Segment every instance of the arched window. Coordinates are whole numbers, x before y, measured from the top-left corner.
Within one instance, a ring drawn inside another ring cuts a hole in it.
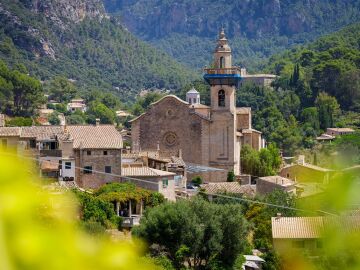
[[[225,92],[224,90],[220,90],[218,93],[218,106],[221,107],[225,107]]]
[[[220,68],[225,68],[225,58],[224,57],[220,57]]]

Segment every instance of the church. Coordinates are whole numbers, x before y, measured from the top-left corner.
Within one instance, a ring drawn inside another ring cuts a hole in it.
[[[251,118],[251,108],[245,107],[236,107],[236,89],[242,80],[240,68],[232,66],[232,52],[223,29],[220,32],[215,51],[213,67],[204,69],[204,79],[210,86],[211,105],[207,106],[200,103],[200,94],[193,88],[187,93],[185,101],[173,95],[168,95],[153,103],[146,112],[131,121],[132,127],[131,131],[133,147],[133,151],[157,150],[165,153],[174,154],[181,153],[183,159],[186,163],[221,169],[214,173],[206,173],[200,174],[206,182],[225,182],[228,171],[232,171],[237,175],[241,174],[240,161],[241,145],[247,144],[258,151],[265,145],[260,132],[252,128]]]

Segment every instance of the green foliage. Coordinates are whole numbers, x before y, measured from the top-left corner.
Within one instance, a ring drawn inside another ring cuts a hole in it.
[[[160,205],[164,202],[164,198],[161,194],[155,193],[139,187],[132,183],[109,183],[99,188],[94,194],[99,198],[104,200],[108,202],[125,202],[129,200],[134,200],[138,202],[142,200],[144,201],[145,205],[154,206]]]
[[[360,162],[360,133],[359,131],[357,132],[352,134],[348,134],[336,137],[334,141],[335,150],[339,153],[342,159],[343,159],[342,162],[349,165],[359,164]]]
[[[76,96],[77,90],[74,84],[67,79],[67,78],[59,76],[56,76],[45,85],[45,90],[50,94],[50,98],[58,102],[62,103],[62,102],[66,103],[68,102]]]
[[[323,92],[320,92],[318,96],[315,103],[318,108],[319,113],[320,127],[325,130],[326,128],[335,126],[334,125],[334,118],[338,115],[339,111],[339,105],[337,102],[336,98],[332,97],[327,94]]]
[[[116,116],[114,111],[110,109],[105,105],[102,103],[96,102],[91,103],[87,112],[88,118],[88,122],[94,124],[96,119],[99,118],[101,123],[104,124],[113,124],[115,121]]]
[[[241,151],[241,167],[243,173],[248,174],[255,176],[266,176],[275,175],[280,167],[281,163],[281,159],[279,150],[275,145],[271,144],[267,147],[269,148],[264,148],[259,151],[254,150],[248,145],[243,145]]]
[[[185,261],[191,267],[199,268],[201,264],[207,265],[211,262],[217,262],[223,266],[231,267],[234,263],[238,255],[245,251],[248,245],[246,238],[248,231],[248,226],[241,213],[241,207],[234,205],[218,205],[209,203],[199,198],[188,201],[181,201],[174,203],[166,203],[151,209],[146,212],[139,227],[133,228],[133,234],[147,241],[150,245],[155,244],[159,244],[159,249],[164,250],[169,258],[177,268],[184,267]]]
[[[1,16],[0,23],[0,58],[12,66],[22,63],[29,70],[32,75],[37,77],[44,81],[51,79],[57,76],[76,80],[77,86],[82,89],[96,88],[102,91],[109,91],[119,96],[132,97],[142,88],[159,88],[176,89],[199,77],[174,60],[168,55],[137,39],[115,18],[108,18],[104,16],[101,20],[88,16],[83,20],[75,23],[61,16],[45,16],[45,10],[40,9],[34,13],[30,5],[26,5],[21,1],[1,0],[10,16]],[[57,14],[69,13],[69,11],[61,10],[63,6],[52,3]],[[32,35],[26,30],[30,27],[37,30],[36,35]],[[49,47],[46,51],[39,40],[44,40]],[[22,24],[15,23],[14,18],[15,16]],[[95,9],[94,13],[104,11]]]
[[[271,57],[267,68],[272,71],[282,76],[281,81],[289,81],[289,85],[278,85],[285,89],[289,88],[293,89],[300,98],[303,107],[313,106],[313,103],[321,91],[331,96],[335,97],[343,110],[357,110],[357,105],[359,102],[360,94],[358,86],[359,84],[359,62],[360,56],[357,38],[360,33],[360,24],[355,24],[340,31],[321,38],[315,42],[303,47],[298,47],[284,53]],[[293,67],[293,72],[290,76],[282,71],[290,68],[288,67]]]
[[[85,115],[80,111],[76,111],[76,112],[66,117],[66,123],[70,125],[81,125],[85,123]]]
[[[44,100],[43,91],[42,87],[39,81],[15,69],[13,70],[9,69],[1,60],[0,63],[0,108],[3,112],[17,116],[22,116],[29,117],[34,115],[36,109],[41,105]]]
[[[88,224],[84,224],[88,229],[95,232],[99,230],[99,224],[106,228],[116,228],[120,227],[122,222],[121,218],[117,216],[114,210],[114,206],[109,202],[106,201],[91,194],[75,190],[73,191],[80,202],[81,214],[81,219]]]
[[[99,222],[93,221],[94,220],[90,220],[81,223],[81,227],[90,234],[95,236],[104,235],[106,231],[104,226]]]
[[[151,92],[147,93],[143,96],[139,96],[136,101],[133,105],[132,110],[133,115],[135,115],[137,116],[141,114],[147,110],[151,104],[155,102],[161,98],[165,96],[165,94],[157,92]]]
[[[235,175],[233,171],[234,170],[230,170],[229,172],[228,170],[227,177],[227,182],[234,182],[236,179]]]
[[[156,192],[152,192],[148,198],[146,202],[147,205],[151,207],[155,207],[165,202],[165,196],[164,198],[163,194]]]
[[[51,113],[48,118],[49,123],[52,125],[59,125],[60,123],[59,115],[56,111],[52,113]]]
[[[192,184],[196,185],[194,186],[200,186],[203,182],[203,178],[202,180],[201,176],[197,176],[195,177],[191,180]]]
[[[156,46],[164,50],[184,64],[198,69],[202,68],[211,61],[211,52],[215,45],[214,40],[218,34],[219,28],[224,25],[233,53],[233,63],[252,69],[261,67],[262,62],[275,53],[280,52],[295,44],[304,44],[315,39],[321,35],[334,31],[344,26],[359,20],[358,7],[358,1],[332,1],[328,0],[322,1],[305,2],[300,0],[275,2],[261,1],[223,1],[201,0],[186,1],[170,0],[165,1],[151,0],[137,0],[124,3],[121,1],[105,0],[107,11],[120,16],[125,24],[137,35]],[[174,22],[173,15],[175,5],[177,12],[179,20]],[[185,20],[185,14],[191,14]],[[304,62],[308,59],[304,55]],[[301,14],[301,20],[297,17]]]
[[[34,121],[30,118],[22,117],[15,117],[9,120],[6,120],[6,126],[32,126],[33,122]]]
[[[159,255],[161,256],[157,256],[153,258],[152,257],[152,261],[155,263],[153,264],[160,266],[162,270],[175,270],[175,269],[170,259],[168,258],[164,255]]]

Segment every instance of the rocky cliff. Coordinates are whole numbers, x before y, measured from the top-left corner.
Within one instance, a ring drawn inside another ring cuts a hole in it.
[[[129,90],[135,92],[144,87],[171,88],[175,89],[188,82],[196,76],[165,54],[140,41],[122,26],[119,21],[106,15],[103,4],[101,0],[0,0],[0,59],[4,60],[10,65],[25,64],[31,74],[45,80],[55,75],[61,75],[76,80],[81,86],[114,91],[123,91],[122,95],[127,95]]]
[[[224,26],[233,46],[236,61],[243,64],[248,64],[252,61],[268,57],[272,54],[287,48],[294,44],[300,44],[313,40],[319,36],[336,30],[360,19],[360,0],[347,1],[337,0],[246,0],[239,1],[216,0],[104,0],[107,12],[120,15],[123,21],[131,32],[165,50],[179,60],[192,66],[200,67],[210,60],[206,56],[212,48],[214,40],[220,27]],[[201,61],[196,61],[196,56]]]

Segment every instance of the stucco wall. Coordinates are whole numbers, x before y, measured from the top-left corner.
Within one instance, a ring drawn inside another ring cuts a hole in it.
[[[281,177],[285,177],[298,182],[300,183],[305,182],[312,182],[323,183],[327,181],[329,177],[329,173],[317,170],[296,164],[292,166],[283,168],[280,173]]]

